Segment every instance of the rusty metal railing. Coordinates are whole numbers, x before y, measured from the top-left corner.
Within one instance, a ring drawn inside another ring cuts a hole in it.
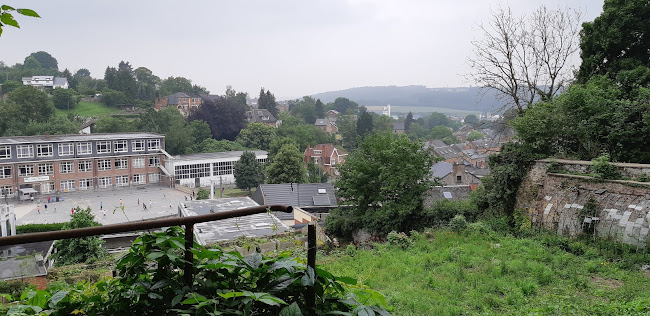
[[[4,237],[0,237],[0,246],[6,246],[47,241],[85,237],[142,230],[183,225],[185,226],[185,256],[186,264],[184,270],[184,280],[189,286],[192,282],[193,274],[193,265],[192,254],[190,250],[194,246],[193,229],[194,224],[263,213],[270,211],[277,211],[290,213],[294,210],[291,206],[283,205],[264,205],[235,210],[203,215],[138,222],[132,222],[68,230],[34,233]],[[313,246],[315,250],[315,232],[314,233],[314,242],[309,238],[309,249]],[[315,252],[313,260],[315,267]]]

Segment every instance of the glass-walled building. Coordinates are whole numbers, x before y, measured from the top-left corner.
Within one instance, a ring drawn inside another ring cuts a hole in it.
[[[174,170],[174,184],[190,187],[210,186],[212,184],[218,185],[221,184],[232,184],[235,182],[234,173],[234,165],[238,161],[243,153],[243,151],[233,151],[229,152],[205,153],[178,156],[164,159],[167,170]],[[257,161],[263,164],[267,161],[268,155],[266,151],[254,151]]]

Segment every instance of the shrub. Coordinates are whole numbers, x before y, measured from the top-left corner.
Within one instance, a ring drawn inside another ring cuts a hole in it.
[[[30,287],[30,283],[21,281],[19,280],[12,280],[10,281],[0,281],[0,294],[8,294],[12,296],[13,297],[20,297],[21,292]]]
[[[196,199],[199,200],[206,200],[210,198],[210,192],[207,190],[203,188],[199,188],[199,189],[196,195]]]
[[[459,214],[460,215],[456,215],[450,222],[449,225],[453,231],[458,232],[460,232],[466,230],[468,226],[467,222],[464,216]]]
[[[52,223],[50,224],[28,224],[16,226],[16,234],[22,234],[40,232],[44,232],[62,230],[65,223]]]
[[[491,228],[483,222],[479,221],[480,222],[476,222],[468,224],[468,227],[472,232],[477,233],[484,234],[488,234],[493,232]]]
[[[387,236],[387,240],[390,245],[399,246],[403,249],[407,249],[411,247],[413,245],[413,241],[404,233],[402,232],[398,233],[394,231],[391,231]]]
[[[447,225],[452,218],[456,215],[462,215],[467,219],[471,221],[475,220],[479,216],[479,211],[477,206],[472,199],[465,200],[443,200],[437,201],[433,208],[424,211],[422,224],[430,227],[443,226]]]
[[[357,252],[357,247],[352,244],[351,244],[347,246],[345,250],[346,255],[352,257],[356,256]]]
[[[596,178],[607,179],[617,179],[621,176],[617,166],[610,164],[610,156],[607,154],[603,154],[592,161],[591,169],[594,174]]]

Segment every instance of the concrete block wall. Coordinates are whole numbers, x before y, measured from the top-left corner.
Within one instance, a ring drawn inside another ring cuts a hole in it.
[[[555,231],[560,235],[572,236],[583,232],[584,228],[595,224],[595,233],[600,237],[613,239],[621,242],[640,247],[650,246],[649,234],[650,230],[650,182],[646,185],[632,182],[620,181],[596,181],[587,177],[559,174],[546,174],[547,162],[540,161],[531,170],[520,188],[518,195],[517,207],[526,209],[534,225],[538,225]],[[650,166],[642,165],[634,168],[641,172]]]

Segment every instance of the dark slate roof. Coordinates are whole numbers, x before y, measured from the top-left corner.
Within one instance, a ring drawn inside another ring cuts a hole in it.
[[[327,120],[325,119],[317,119],[315,123],[316,126],[326,126],[327,124]]]
[[[479,168],[469,165],[471,166],[466,166],[466,173],[472,174],[478,178],[481,178],[490,174],[490,169],[488,168]]]
[[[172,104],[176,105],[179,103],[177,98],[184,97],[188,98],[191,97],[184,92],[178,92],[167,96],[165,97],[168,98],[168,104],[172,105]]]
[[[452,164],[447,162],[442,161],[435,164],[431,167],[431,171],[434,177],[438,178],[442,178],[446,176],[451,173],[452,173],[453,169],[453,165]]]
[[[277,119],[270,113],[268,109],[253,109],[255,110],[250,110],[245,112],[245,114],[249,123],[254,122],[269,123],[273,123],[277,122]],[[268,119],[264,119],[264,117],[268,117]]]
[[[67,78],[55,77],[53,81],[53,86],[55,87],[59,86],[63,86],[67,84],[68,83]]]
[[[393,129],[394,131],[401,130],[405,130],[405,126],[404,122],[397,122],[393,123]]]
[[[266,204],[283,204],[300,207],[327,206],[332,207],[336,207],[337,203],[335,195],[335,187],[330,183],[288,183],[284,184],[263,184],[258,187],[258,191],[265,197]],[[329,204],[323,205],[324,201],[323,196],[329,197]],[[255,201],[263,205],[265,201]],[[314,197],[316,197],[316,205],[314,202]],[[319,189],[322,193],[319,194]]]
[[[51,247],[52,247],[53,241],[46,241],[33,243],[0,247],[0,280],[5,280],[19,278],[24,276],[26,277],[47,275],[47,269],[36,261],[35,255],[40,255],[43,259],[47,259],[46,256]]]
[[[470,185],[457,185],[455,186],[438,186],[434,187],[430,190],[430,194],[434,200],[454,200],[467,199],[471,192]]]
[[[460,155],[456,150],[456,149],[451,146],[448,146],[444,147],[434,148],[434,152],[439,156],[444,158],[445,159],[460,157]]]

